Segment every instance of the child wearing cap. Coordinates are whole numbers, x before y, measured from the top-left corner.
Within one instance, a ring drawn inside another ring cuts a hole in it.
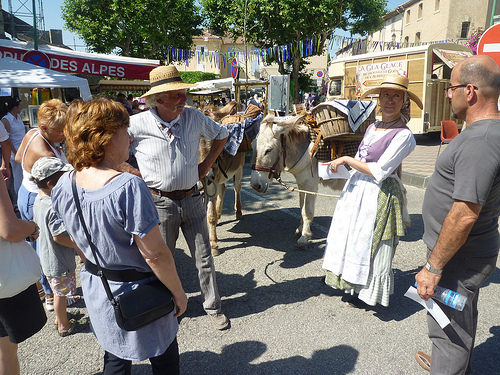
[[[57,216],[53,210],[50,194],[60,177],[67,171],[72,170],[71,166],[54,157],[43,157],[36,161],[32,168],[32,179],[41,191],[35,200],[33,208],[34,220],[40,228],[39,245],[39,254],[43,271],[54,293],[54,309],[56,316],[55,322],[60,336],[64,337],[81,331],[86,327],[88,322],[87,318],[77,319],[78,313],[66,311],[66,296],[74,295],[76,291],[76,284],[75,271],[76,267],[75,256],[75,250],[83,260],[84,256],[67,233],[64,224]],[[69,314],[71,319],[67,318]]]

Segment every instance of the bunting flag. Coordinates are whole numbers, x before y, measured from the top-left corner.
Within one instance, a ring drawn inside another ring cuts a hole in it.
[[[227,61],[231,61],[235,57],[239,60],[248,59],[252,61],[256,60],[259,65],[261,61],[274,60],[275,63],[291,62],[298,53],[303,58],[311,56],[319,53],[321,45],[321,35],[313,35],[312,37],[290,43],[284,45],[252,50],[247,52],[225,52],[217,51],[213,52],[203,51],[195,51],[180,49],[169,46],[164,47],[164,57],[168,63],[172,61],[185,61],[186,66],[189,66],[189,59],[195,59],[199,63],[209,62],[211,67],[215,66],[219,68],[223,67],[226,68]],[[454,43],[463,44],[467,41],[450,39],[450,40],[435,41],[420,43],[371,41],[371,42],[366,41],[366,46],[367,52],[383,51],[404,48],[441,43]],[[335,44],[338,44],[340,50],[351,50],[358,55],[362,50],[364,41],[360,38],[354,38],[336,35],[332,34],[327,36],[328,42],[328,48],[332,49]]]

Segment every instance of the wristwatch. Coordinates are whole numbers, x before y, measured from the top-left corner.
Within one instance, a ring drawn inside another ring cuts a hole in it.
[[[34,242],[37,239],[40,232],[40,230],[39,226],[35,223],[34,222],[35,226],[35,231],[26,238],[26,241],[30,242]]]
[[[442,273],[442,269],[440,270],[435,268],[431,265],[429,261],[427,261],[425,265],[425,269],[431,273],[438,275],[441,275]]]

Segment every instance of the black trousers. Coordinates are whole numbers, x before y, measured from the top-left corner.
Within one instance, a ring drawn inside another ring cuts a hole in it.
[[[156,357],[149,358],[154,375],[179,375],[180,371],[179,364],[179,353],[177,339],[175,338],[174,340],[164,353]],[[104,366],[103,375],[131,375],[132,361],[128,360],[122,359],[106,351],[105,350],[104,361]]]

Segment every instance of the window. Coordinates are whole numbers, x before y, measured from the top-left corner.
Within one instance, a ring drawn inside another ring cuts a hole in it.
[[[423,8],[423,3],[420,3],[418,7],[418,19],[421,19],[422,18]]]
[[[406,14],[406,23],[408,24],[410,21],[410,10],[408,10]]]
[[[203,45],[197,45],[196,48],[197,54],[196,58],[197,66],[197,70],[203,72],[207,71],[206,70],[203,55],[208,52],[208,50],[207,46]]]
[[[439,11],[440,5],[440,0],[435,0],[435,11]]]
[[[393,43],[397,42],[396,41],[396,35],[394,32],[391,37],[392,44]]]
[[[340,79],[335,79],[330,81],[329,90],[329,92],[328,92],[330,96],[337,96],[341,95],[341,91],[342,83]]]
[[[408,46],[409,40],[409,36],[405,36],[404,41]]]
[[[418,31],[415,35],[415,43],[420,43],[421,37],[421,33],[419,32]]]
[[[462,22],[462,26],[461,31],[460,38],[467,38],[469,33],[470,26],[470,22]]]

